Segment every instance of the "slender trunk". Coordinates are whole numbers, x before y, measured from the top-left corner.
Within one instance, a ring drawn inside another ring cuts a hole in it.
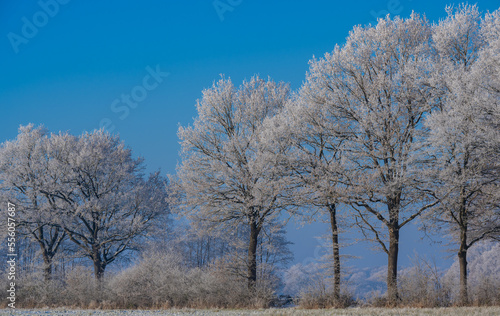
[[[391,305],[395,305],[398,299],[397,280],[398,257],[399,239],[399,227],[396,225],[392,225],[392,227],[389,227],[389,248],[388,259],[387,282],[387,287],[388,303]]]
[[[206,258],[204,262],[204,265],[206,265],[210,263],[211,256],[209,255],[211,255],[210,248],[211,244],[211,240],[210,236],[208,236],[207,241],[206,254]]]
[[[468,219],[468,214],[467,212],[465,187],[462,187],[460,198],[460,204],[458,216],[458,222],[460,229],[460,245],[458,253],[458,257],[460,272],[460,285],[459,300],[461,305],[468,305],[467,273],[467,252],[468,248],[467,243]]]
[[[248,289],[252,291],[255,289],[257,277],[257,263],[256,259],[257,255],[257,245],[259,230],[260,230],[255,220],[252,220],[250,224],[250,236],[248,252]]]
[[[462,228],[460,235],[460,246],[458,254],[459,265],[460,269],[460,305],[467,305],[468,303],[467,275],[467,249],[468,251],[467,242],[467,233],[466,229]]]
[[[340,277],[341,265],[340,261],[339,240],[338,236],[339,234],[337,225],[336,210],[336,204],[330,204],[329,209],[331,225],[332,233],[333,256],[334,272],[334,286],[333,291],[334,299],[337,300],[340,298]]]

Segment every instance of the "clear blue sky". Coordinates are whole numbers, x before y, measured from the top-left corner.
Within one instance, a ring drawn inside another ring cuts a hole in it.
[[[293,89],[297,89],[304,79],[308,61],[313,55],[320,56],[332,50],[335,44],[342,44],[353,25],[373,23],[377,17],[387,14],[409,16],[412,10],[426,14],[429,19],[435,21],[445,16],[444,6],[457,2],[439,0],[327,1],[254,1],[248,0],[158,1],[98,1],[70,0],[12,1],[0,1],[0,107],[1,111],[0,142],[15,138],[19,124],[42,124],[52,131],[62,130],[77,134],[94,129],[105,123],[117,133],[136,154],[144,157],[150,170],[161,168],[164,173],[173,173],[178,160],[179,143],[176,134],[178,126],[190,124],[196,115],[195,102],[203,89],[208,87],[223,73],[237,83],[256,74],[276,80],[290,82]],[[297,230],[291,225],[289,229],[297,263],[312,258],[317,243],[313,237],[327,231],[328,225],[313,224]],[[414,228],[402,233],[400,258],[403,266],[414,250],[431,253],[441,248],[419,240],[421,236]],[[352,264],[369,266],[386,264],[384,256],[368,251],[366,245],[349,248],[350,253],[365,257]],[[482,11],[498,9],[499,1],[477,1]],[[149,74],[158,69],[162,72],[156,79]],[[136,96],[128,100],[122,98],[122,94]]]

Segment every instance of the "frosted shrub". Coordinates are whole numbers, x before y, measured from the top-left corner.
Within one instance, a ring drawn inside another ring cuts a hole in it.
[[[64,302],[64,297],[60,294],[60,289],[62,286],[62,281],[58,280],[52,280],[48,281],[44,280],[43,272],[34,272],[32,273],[25,273],[21,274],[17,283],[18,284],[17,291],[18,304],[24,307],[41,306],[56,306]]]
[[[325,283],[321,284],[321,283],[314,286],[310,286],[300,293],[299,297],[297,301],[300,307],[308,309],[325,308],[345,308],[354,305],[355,301],[353,297],[350,293],[345,293],[341,292],[338,299],[335,298],[334,293],[332,287],[327,287]]]
[[[241,307],[250,305],[249,304],[248,290],[244,278],[241,278],[229,272],[229,271],[223,262],[218,262],[203,270],[201,269],[195,269],[190,273],[198,275],[198,282],[194,286],[193,290],[196,294],[193,298],[193,304],[197,307]]]
[[[219,301],[225,307],[249,307],[260,308],[269,307],[274,297],[274,289],[276,285],[271,275],[265,272],[263,263],[259,268],[258,279],[255,287],[249,294],[247,279],[244,273],[246,266],[239,261],[229,256],[215,261],[206,271],[206,282],[204,286],[209,287],[209,291],[205,293],[205,305],[212,306],[217,306],[212,303]]]
[[[500,244],[496,242],[489,242],[483,241],[476,244],[469,250],[468,261],[468,289],[469,303],[473,305],[496,305],[500,304],[500,267],[498,263],[500,259]],[[459,267],[459,263],[455,258],[455,261],[443,277],[443,281],[450,290],[452,304],[460,304]]]
[[[436,266],[421,258],[417,255],[413,260],[413,266],[400,272],[399,281],[399,289],[400,303],[406,306],[429,307],[439,307],[448,306],[450,303],[450,295],[448,287],[443,286],[441,273]]]
[[[114,277],[110,282],[109,287],[115,296],[119,305],[128,308],[156,308],[179,307],[213,308],[250,307],[267,307],[272,299],[273,292],[267,284],[258,284],[253,294],[249,295],[247,286],[246,279],[231,273],[227,262],[221,260],[206,268],[186,268],[177,256],[169,254],[151,253],[135,265]]]
[[[333,287],[334,280],[330,276],[333,274],[328,270],[333,270],[327,265],[326,266],[322,263],[314,262],[306,265],[298,264],[291,267],[285,272],[284,279],[285,286],[284,290],[286,294],[290,294],[301,308],[329,308],[333,307],[342,308],[353,305],[355,302],[352,295],[344,291],[341,291],[338,299],[335,298]]]
[[[58,289],[58,291],[66,293],[64,305],[73,307],[94,308],[100,307],[104,302],[108,302],[113,299],[109,290],[108,281],[109,283],[109,276],[105,276],[100,282],[97,282],[91,269],[86,267],[78,266],[68,272],[66,276],[63,288]]]
[[[478,306],[495,306],[500,305],[500,280],[489,276],[485,275],[478,284],[472,287],[471,296],[472,304]]]
[[[126,308],[145,306],[155,307],[170,306],[180,302],[186,291],[186,270],[181,268],[181,264],[174,256],[156,254],[148,254],[147,258],[143,259],[135,265],[128,269],[122,272],[110,281],[110,286],[121,304]]]

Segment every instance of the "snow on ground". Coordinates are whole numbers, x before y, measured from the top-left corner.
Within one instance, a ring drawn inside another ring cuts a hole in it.
[[[47,309],[31,310],[12,310],[8,309],[0,310],[0,315],[58,315],[67,316],[102,316],[122,315],[131,316],[158,316],[195,315],[199,316],[226,315],[230,316],[243,315],[308,315],[315,316],[338,315],[363,315],[386,316],[406,315],[410,316],[417,315],[438,315],[461,316],[489,316],[500,315],[500,307],[473,307],[471,308],[442,308],[430,309],[408,308],[393,309],[375,308],[353,308],[337,310],[305,310],[289,308],[285,309],[245,310],[195,310],[191,309],[179,310],[134,311],[128,310],[111,310],[107,311],[91,310],[71,310],[57,309],[51,310]]]

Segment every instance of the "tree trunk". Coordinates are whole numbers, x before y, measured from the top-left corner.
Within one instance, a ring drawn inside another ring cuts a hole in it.
[[[95,260],[94,263],[94,272],[96,280],[101,281],[103,277],[104,273],[104,266],[100,260]]]
[[[260,230],[255,220],[252,220],[250,224],[250,236],[248,252],[248,289],[252,291],[255,289],[257,277],[257,263],[256,259],[257,255],[257,249],[258,235]]]
[[[339,234],[337,225],[336,210],[336,204],[330,204],[329,209],[331,225],[332,233],[333,256],[334,272],[334,283],[333,294],[335,300],[339,300],[340,296],[340,273],[341,267],[340,260],[339,241],[338,236]]]
[[[466,229],[462,229],[460,235],[460,246],[458,254],[458,258],[460,270],[460,305],[467,305],[468,303],[467,275],[467,238],[467,234]]]
[[[94,268],[94,274],[97,281],[101,281],[103,277],[105,268],[105,265],[101,258],[100,251],[99,247],[93,245],[92,248],[92,257]]]
[[[388,259],[387,282],[387,293],[388,303],[391,305],[396,305],[398,299],[397,278],[398,259],[399,237],[399,228],[396,224],[389,228],[389,248]]]
[[[43,270],[44,278],[45,281],[48,281],[52,279],[52,257],[48,245],[46,245],[44,237],[44,226],[42,225],[35,230],[37,231],[32,232],[32,237],[33,235],[39,245],[44,262],[44,266]]]
[[[52,261],[52,257],[51,257],[45,252],[43,252],[44,266],[44,280],[46,281],[50,281],[52,278],[52,265],[53,267]]]

